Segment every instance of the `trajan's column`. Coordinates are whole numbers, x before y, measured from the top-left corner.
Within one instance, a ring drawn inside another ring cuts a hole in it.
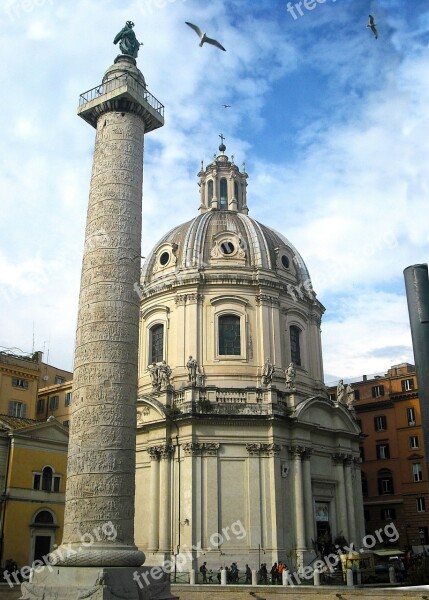
[[[143,564],[145,556],[134,544],[135,457],[139,297],[135,291],[140,274],[142,219],[142,195],[144,134],[164,125],[163,106],[147,91],[144,77],[135,64],[139,45],[133,30],[133,23],[129,21],[115,38],[122,52],[106,72],[100,85],[81,95],[78,114],[97,130],[88,207],[77,326],[63,543],[52,556],[56,569],[38,568],[29,584],[23,584],[23,598],[90,598],[143,598],[141,586],[137,584],[136,569]],[[144,592],[144,598],[156,597],[159,581]]]

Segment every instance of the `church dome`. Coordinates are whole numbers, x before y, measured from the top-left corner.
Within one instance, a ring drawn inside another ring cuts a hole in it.
[[[297,250],[283,235],[251,218],[246,214],[228,210],[213,210],[204,213],[189,221],[174,228],[161,238],[149,255],[143,269],[143,285],[149,285],[163,279],[173,279],[187,270],[223,269],[237,266],[248,269],[272,271],[285,283],[302,284],[307,290],[311,289],[310,277],[306,265]]]

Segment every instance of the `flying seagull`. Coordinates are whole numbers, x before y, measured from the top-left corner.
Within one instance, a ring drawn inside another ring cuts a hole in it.
[[[223,104],[223,107],[225,108],[229,108],[232,106],[228,104]]]
[[[367,28],[370,28],[374,35],[376,40],[378,37],[378,32],[376,28],[376,24],[373,16],[371,15],[369,15],[369,22],[367,26]]]
[[[205,32],[203,33],[198,26],[193,24],[189,22],[185,22],[186,24],[196,32],[200,39],[200,43],[199,46],[202,47],[204,43],[208,43],[213,45],[224,51],[226,51],[225,49],[217,40],[207,37]]]

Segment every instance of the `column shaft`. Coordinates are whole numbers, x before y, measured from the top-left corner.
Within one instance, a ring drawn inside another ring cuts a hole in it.
[[[159,490],[160,466],[158,456],[151,460],[151,473],[150,477],[151,479],[150,483],[151,489],[151,504],[149,529],[149,549],[157,552],[159,545],[159,505],[160,503]]]

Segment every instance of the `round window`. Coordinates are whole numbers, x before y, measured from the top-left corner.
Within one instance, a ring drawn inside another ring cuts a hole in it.
[[[283,255],[281,259],[282,264],[285,269],[288,269],[290,265],[289,258],[285,255]]]
[[[220,244],[220,248],[223,254],[228,255],[232,254],[234,252],[235,248],[234,244],[233,243],[229,241],[225,241]]]
[[[159,261],[162,266],[164,266],[168,263],[170,258],[170,254],[167,252],[163,252],[160,257]]]

